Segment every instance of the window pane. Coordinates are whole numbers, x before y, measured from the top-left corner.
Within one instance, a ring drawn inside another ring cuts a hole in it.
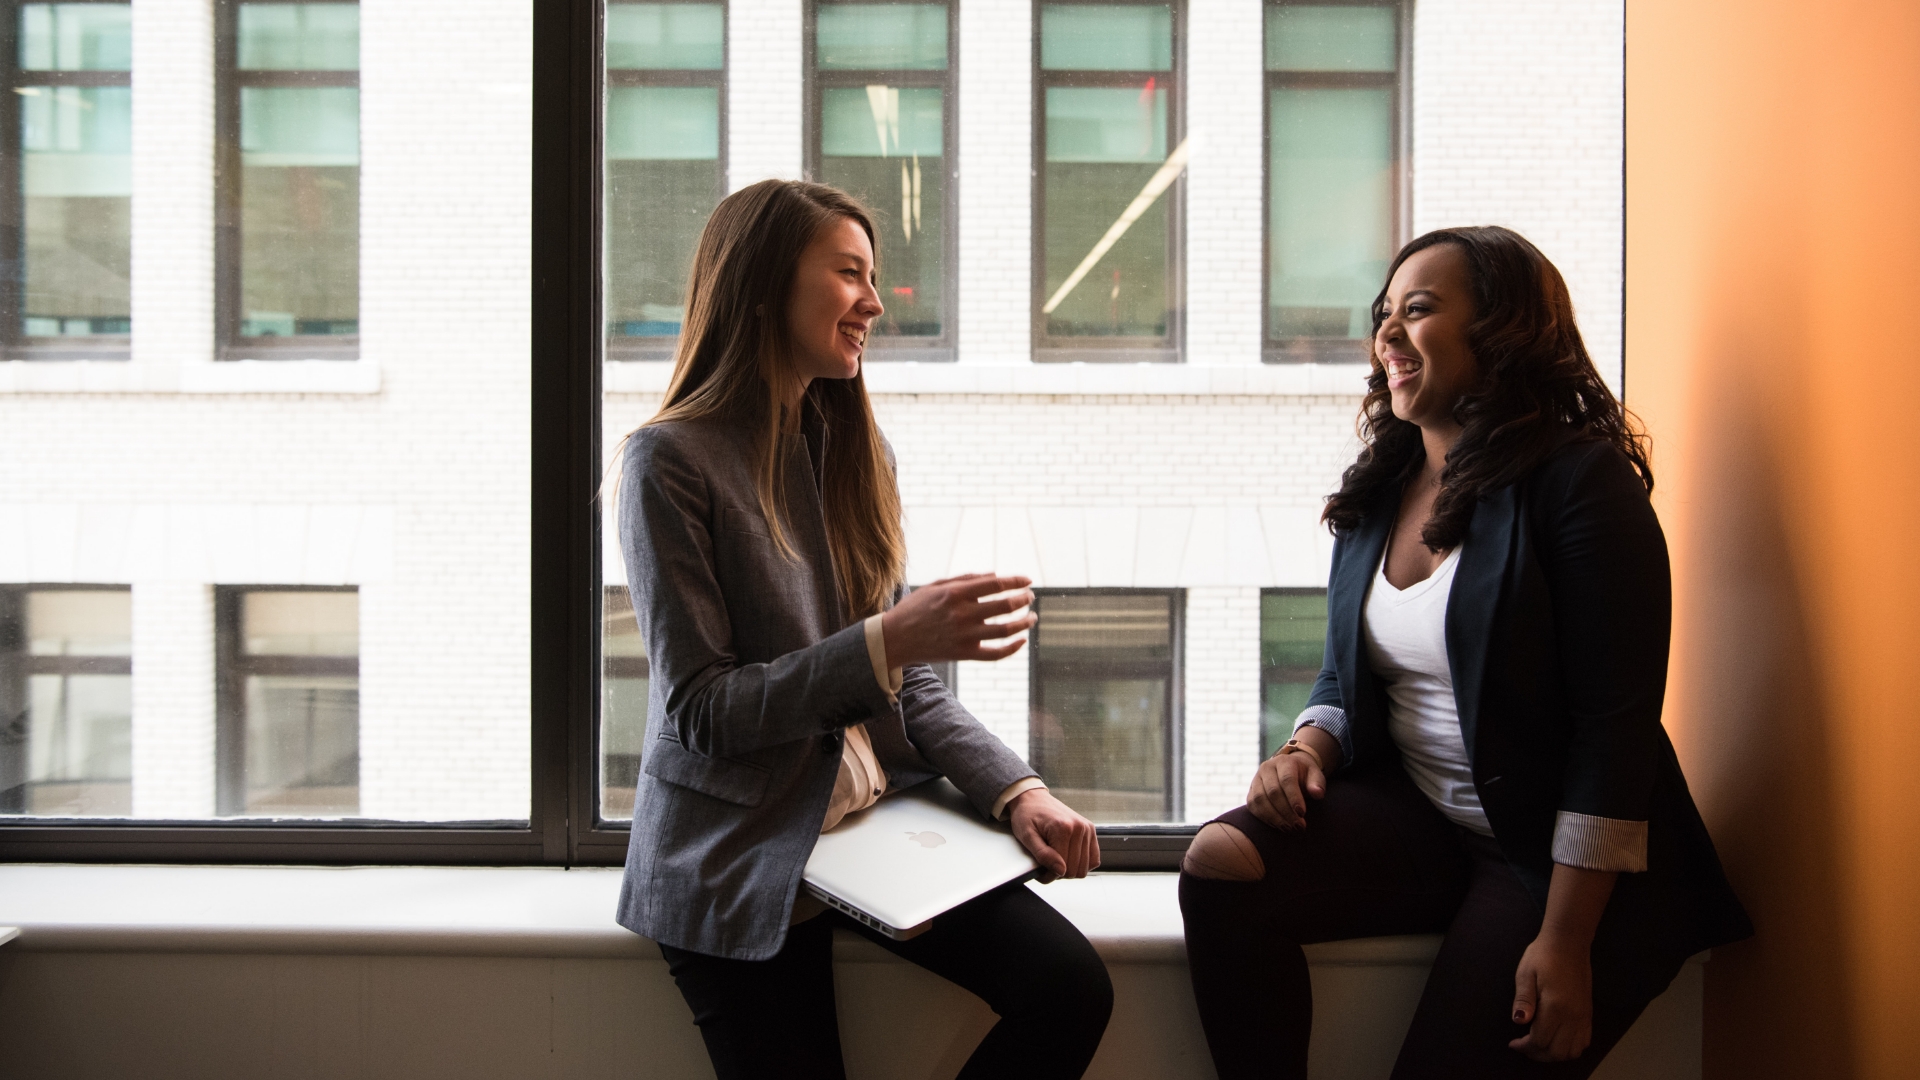
[[[316,71],[353,71],[359,68],[360,30],[358,4],[277,4],[245,3],[238,10],[237,64],[241,70]]]
[[[131,677],[123,674],[34,674],[28,677],[29,699],[26,719],[28,752],[28,794],[24,808],[26,813],[63,816],[125,816],[131,812]]]
[[[125,589],[26,589],[0,586],[0,716],[10,720],[0,724],[0,813],[63,816],[126,816],[131,808],[131,594]]]
[[[359,694],[357,677],[289,676],[248,676],[245,690],[246,738],[244,814],[282,816],[349,816],[359,813]]]
[[[1048,5],[1042,9],[1042,67],[1050,70],[1165,71],[1172,69],[1172,8],[1158,5]]]
[[[1371,331],[1370,306],[1379,290],[1393,249],[1391,91],[1387,89],[1306,89],[1273,89],[1270,98],[1270,327],[1274,337],[1366,338]]]
[[[1326,626],[1325,590],[1301,590],[1288,592],[1263,592],[1261,599],[1261,759],[1271,755],[1290,738],[1294,720],[1305,708],[1322,665]]]
[[[1175,819],[1168,776],[1173,648],[1173,609],[1170,595],[1083,595],[1048,593],[1035,599],[1040,622],[1032,638],[1033,711],[1030,723],[1030,762],[1060,799],[1097,822],[1155,822]]]
[[[20,127],[21,303],[17,332],[28,338],[123,337],[130,332],[131,221],[131,92],[128,86],[16,85],[15,90]],[[29,71],[125,72],[130,66],[130,18],[125,4],[22,5],[19,22],[21,67]]]
[[[1269,70],[1310,72],[1327,71],[1395,72],[1397,65],[1395,10],[1387,7],[1287,5],[1267,8],[1266,65]]]
[[[131,16],[129,4],[90,3],[86,4],[24,4],[20,6],[19,39],[20,68],[31,71],[131,71]]]
[[[721,69],[724,55],[724,15],[720,4],[632,4],[615,2],[606,7],[605,60],[608,69]]]
[[[618,822],[631,818],[644,743],[650,684],[646,652],[626,587],[610,587],[604,593],[602,645],[603,665],[600,740],[600,766],[601,817]]]
[[[131,593],[125,589],[97,590],[36,590],[27,594],[26,617],[28,653],[34,656],[129,656],[131,652]]]
[[[250,592],[243,595],[243,652],[253,655],[358,657],[359,651],[359,596],[352,592],[301,592]]]
[[[284,336],[296,334],[352,334],[358,332],[359,250],[359,89],[350,87],[244,88],[240,96],[242,167],[242,336]]]
[[[1167,280],[1170,253],[1167,200],[1163,194],[1141,210],[1133,205],[1156,175],[1167,151],[1167,94],[1150,86],[1137,89],[1052,87],[1046,89],[1045,234],[1046,333],[1061,337],[1161,337],[1167,334],[1169,303]],[[1126,229],[1063,295],[1062,289],[1118,225]],[[1121,220],[1130,211],[1138,214],[1130,223]]]
[[[946,188],[942,89],[873,85],[860,88],[831,88],[821,91],[821,180],[859,196],[875,213],[882,300],[886,309],[877,328],[882,335],[937,336],[942,332]]]
[[[940,70],[948,67],[947,12],[945,5],[915,4],[821,4],[817,10],[816,60],[820,70]]]

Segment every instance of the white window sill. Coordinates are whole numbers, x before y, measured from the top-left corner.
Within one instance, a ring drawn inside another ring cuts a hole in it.
[[[614,869],[476,868],[0,865],[0,926],[19,927],[19,940],[7,948],[67,952],[162,952],[536,956],[660,959],[650,942],[613,923],[621,871]],[[1178,964],[1186,960],[1175,874],[1117,873],[1030,887],[1075,923],[1109,963]],[[1308,946],[1309,959],[1318,966],[1429,965],[1440,941],[1432,935],[1365,939]],[[841,945],[842,960],[887,960],[886,953],[849,935]]]
[[[1365,392],[1366,364],[1291,364],[1215,366],[1192,364],[1108,364],[1066,363],[991,365],[878,360],[865,366],[867,389],[875,395],[922,394],[1232,396],[1359,396]],[[603,368],[603,388],[606,393],[659,395],[667,389],[673,364],[663,361],[608,361]]]
[[[201,361],[176,364],[101,360],[0,362],[0,394],[149,393],[208,394],[379,394],[383,385],[378,361],[363,358],[355,360],[271,360]]]

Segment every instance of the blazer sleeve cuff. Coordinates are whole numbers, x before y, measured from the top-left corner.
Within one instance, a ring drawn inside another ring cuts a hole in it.
[[[903,669],[899,667],[889,667],[886,654],[882,614],[875,614],[864,621],[864,635],[869,659],[876,682],[885,693],[890,704],[898,705],[898,696],[903,685]]]
[[[1557,815],[1552,850],[1553,862],[1589,870],[1634,873],[1647,871],[1647,822],[1591,816],[1562,810]]]
[[[1032,789],[1046,789],[1047,785],[1036,776],[1029,776],[1014,782],[1004,789],[994,802],[991,809],[991,817],[995,820],[1001,820],[1009,804],[1018,796]]]
[[[1335,737],[1341,748],[1343,761],[1351,762],[1354,757],[1349,724],[1344,710],[1334,705],[1314,705],[1307,708],[1300,713],[1293,726],[1295,733],[1303,726],[1314,726],[1326,731]]]

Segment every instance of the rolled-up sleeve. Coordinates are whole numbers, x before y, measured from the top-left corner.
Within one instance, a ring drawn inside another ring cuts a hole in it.
[[[1647,853],[1648,822],[1599,817],[1562,810],[1557,814],[1552,849],[1553,862],[1590,870],[1632,873],[1643,872],[1648,868]]]
[[[1301,712],[1295,722],[1292,730],[1296,734],[1302,727],[1311,726],[1324,730],[1335,737],[1341,748],[1343,760],[1350,762],[1354,759],[1350,727],[1345,711],[1338,706],[1321,704],[1310,706]]]

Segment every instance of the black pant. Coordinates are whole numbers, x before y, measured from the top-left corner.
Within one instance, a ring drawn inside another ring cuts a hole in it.
[[[892,940],[831,911],[792,928],[780,953],[765,961],[733,960],[659,946],[700,1030],[719,1080],[844,1078],[832,976],[832,929],[850,928],[892,952],[978,995],[1000,1018],[958,1075],[964,1080],[1017,1077],[1079,1078],[1098,1048],[1112,1008],[1113,991],[1103,962],[1076,927],[1021,884],[1000,888],[936,918],[932,928],[907,942]]]
[[[1381,935],[1444,932],[1445,938],[1396,1064],[1393,1078],[1586,1078],[1677,971],[1680,962],[1650,951],[1655,943],[1604,923],[1593,953],[1594,1009],[1591,1047],[1577,1059],[1557,1064],[1535,1063],[1506,1045],[1527,1030],[1511,1021],[1517,963],[1541,926],[1543,913],[1507,863],[1496,842],[1453,824],[1437,811],[1396,765],[1330,781],[1325,799],[1309,802],[1305,831],[1287,832],[1268,827],[1243,806],[1219,818],[1244,832],[1258,848],[1267,869],[1264,881],[1242,883],[1182,876],[1180,886],[1191,975],[1205,1033],[1221,1080],[1305,1077],[1313,998],[1302,944]]]

